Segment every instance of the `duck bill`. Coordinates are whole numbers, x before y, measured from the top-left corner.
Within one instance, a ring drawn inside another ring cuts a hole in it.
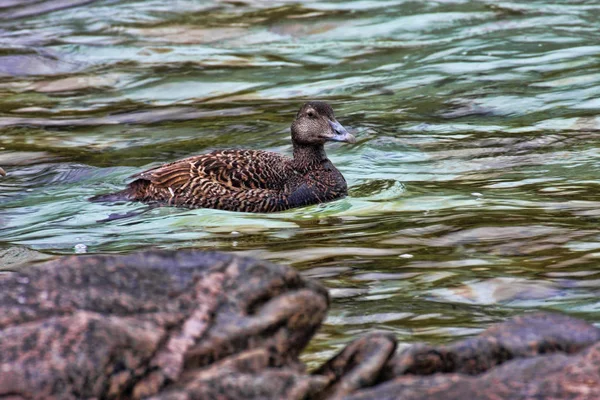
[[[333,131],[333,135],[330,137],[328,137],[328,140],[340,142],[352,143],[350,144],[356,143],[355,137],[351,134],[336,120],[328,120],[329,124]]]

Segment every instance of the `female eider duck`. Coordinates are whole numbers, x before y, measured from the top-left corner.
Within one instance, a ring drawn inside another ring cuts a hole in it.
[[[258,150],[222,150],[187,158],[153,168],[132,176],[136,179],[123,191],[111,194],[96,196],[93,201],[107,201],[126,200],[194,208],[209,208],[245,212],[275,212],[302,206],[331,201],[347,195],[347,185],[344,178],[327,157],[323,145],[328,141],[355,143],[355,138],[335,119],[333,109],[327,103],[314,101],[303,105],[291,126],[291,134],[293,146],[293,158],[276,153]]]

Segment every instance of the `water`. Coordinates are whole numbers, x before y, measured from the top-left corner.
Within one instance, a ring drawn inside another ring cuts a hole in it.
[[[0,1],[0,164],[9,175],[0,179],[0,252],[5,270],[22,261],[76,253],[117,253],[149,248],[220,249],[290,264],[329,287],[334,301],[327,321],[304,357],[313,366],[356,335],[374,329],[393,331],[403,343],[426,341],[440,343],[475,334],[494,322],[532,310],[557,310],[600,323],[600,230],[600,98],[600,4],[596,1],[481,1],[470,0],[408,1],[397,0],[323,1],[66,1],[18,2]],[[109,205],[88,203],[89,196],[121,189],[131,174],[153,165],[220,148],[255,148],[290,153],[289,125],[299,106],[307,99],[329,100],[339,120],[358,137],[357,145],[331,144],[327,153],[349,181],[350,196],[336,202],[269,215],[148,207],[141,204]]]

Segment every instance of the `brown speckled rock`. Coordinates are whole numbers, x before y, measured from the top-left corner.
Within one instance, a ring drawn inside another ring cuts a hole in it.
[[[390,359],[380,370],[378,383],[372,387],[354,391],[351,395],[340,397],[348,400],[387,399],[417,400],[434,399],[458,400],[467,399],[477,400],[520,399],[570,399],[591,400],[600,398],[600,329],[580,320],[559,314],[540,313],[525,315],[491,327],[480,335],[444,346],[414,345]]]
[[[235,399],[274,399],[355,400],[378,399],[424,400],[572,399],[589,400],[600,399],[600,329],[572,317],[549,313],[529,314],[493,326],[478,336],[442,346],[414,345],[396,354],[396,338],[389,332],[373,332],[356,339],[323,366],[308,374],[297,358],[324,318],[328,304],[327,292],[319,285],[303,278],[292,268],[220,253],[183,251],[138,253],[126,256],[90,256],[68,257],[19,269],[16,273],[0,275],[0,399],[126,399],[149,398],[156,400]]]
[[[324,318],[329,298],[324,288],[303,279],[291,268],[225,254],[181,251],[140,253],[127,256],[85,256],[64,258],[35,266],[26,267],[0,279],[0,397],[57,399],[82,398],[137,398],[154,395],[168,385],[173,386],[172,394],[178,390],[174,382],[202,392],[201,380],[214,389],[231,390],[219,376],[229,367],[253,382],[252,390],[262,390],[275,396],[292,394],[299,399],[315,388],[308,384],[297,357]],[[238,393],[244,391],[242,380],[238,380],[235,387]],[[285,386],[282,377],[290,376]],[[190,382],[186,381],[191,375],[197,377]]]
[[[393,355],[396,348],[396,341],[392,333],[380,332],[372,332],[354,341],[347,346],[336,356],[312,373],[316,376],[322,376],[327,378],[328,386],[319,394],[319,398],[338,398],[362,388],[374,385],[386,366],[388,361]]]
[[[349,400],[393,399],[412,400],[443,399],[450,400],[496,400],[500,399],[513,400],[537,399],[594,400],[600,398],[600,344],[596,344],[579,353],[572,355],[559,353],[514,360],[501,365],[481,375],[473,376],[455,373],[424,376],[406,375],[378,385],[373,388],[356,392],[343,398]]]

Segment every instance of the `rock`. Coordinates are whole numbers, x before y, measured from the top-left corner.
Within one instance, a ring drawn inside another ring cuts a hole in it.
[[[210,394],[220,390],[232,398],[251,392],[255,398],[267,393],[274,398],[301,398],[315,388],[309,382],[320,382],[305,375],[297,357],[324,318],[328,303],[327,292],[320,286],[304,280],[291,268],[225,254],[182,251],[178,252],[151,252],[122,256],[72,256],[24,268],[0,281],[0,398],[9,395],[24,398],[138,398],[155,395],[168,385],[163,398],[184,398],[181,393]]]
[[[391,359],[380,371],[378,384],[373,388],[357,391],[343,398],[348,400],[385,399],[420,400],[442,398],[447,400],[522,399],[600,399],[600,329],[578,319],[557,314],[540,313],[525,315],[491,327],[479,336],[445,346],[414,345]]]
[[[374,385],[377,381],[387,362],[393,355],[396,348],[396,341],[392,333],[380,332],[373,332],[351,343],[336,356],[314,372],[314,375],[327,377],[328,386],[319,394],[319,398],[338,398],[351,393],[361,388]]]
[[[50,258],[49,255],[30,249],[24,246],[14,245],[10,245],[7,247],[0,246],[0,273],[17,268],[21,264],[44,260]]]
[[[20,267],[17,272],[0,275],[0,399],[77,399],[82,398],[178,400],[209,399],[292,399],[339,400],[391,399],[420,400],[439,398],[450,400],[473,399],[600,399],[600,329],[576,318],[550,313],[528,314],[493,326],[478,336],[442,346],[416,344],[396,354],[396,339],[390,332],[372,332],[351,342],[340,353],[309,375],[297,357],[324,319],[329,299],[323,287],[302,277],[294,269],[252,259],[214,252],[184,251],[173,252],[154,251],[122,256],[85,255],[60,258],[43,264]]]

